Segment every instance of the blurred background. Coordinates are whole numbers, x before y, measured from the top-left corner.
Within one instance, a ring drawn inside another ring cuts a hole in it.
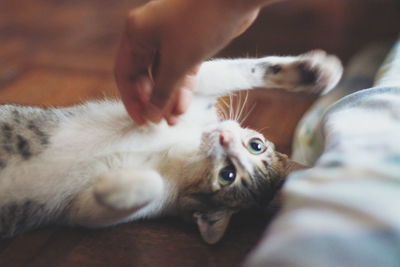
[[[126,14],[132,8],[146,2],[137,0],[18,0],[0,0],[0,103],[16,103],[46,106],[69,105],[91,99],[117,95],[112,71],[114,56]],[[267,210],[261,214],[248,212],[236,217],[222,242],[214,246],[208,246],[203,243],[195,227],[173,219],[134,223],[97,231],[51,227],[31,232],[11,240],[0,241],[0,266],[199,266],[238,266],[249,251],[256,243],[271,217],[272,212]],[[264,9],[253,26],[218,55],[222,57],[237,57],[296,54],[319,48],[338,55],[345,63],[361,48],[370,43],[396,39],[400,28],[400,0],[296,0],[275,4]],[[304,112],[316,100],[313,96],[270,91],[255,91],[250,94],[249,104],[257,103],[254,110],[245,123],[258,129],[262,128],[265,135],[277,144],[279,150],[289,154],[294,127]]]

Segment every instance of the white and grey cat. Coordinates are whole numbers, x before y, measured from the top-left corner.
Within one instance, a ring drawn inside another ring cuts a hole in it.
[[[214,60],[203,64],[198,75],[192,105],[176,126],[170,127],[164,122],[139,128],[131,120],[120,101],[89,102],[82,105],[66,108],[43,108],[12,105],[0,105],[0,238],[10,237],[18,233],[43,225],[52,223],[90,227],[104,227],[143,218],[150,218],[168,214],[179,215],[195,221],[204,240],[209,243],[215,243],[221,238],[233,213],[251,206],[261,201],[270,199],[292,165],[287,157],[275,151],[273,144],[256,131],[240,127],[238,123],[232,120],[222,121],[218,116],[215,106],[218,97],[240,90],[258,87],[269,88],[280,88],[292,91],[320,92],[330,90],[338,81],[343,70],[338,59],[321,51],[315,51],[295,57],[269,57],[254,59]]]

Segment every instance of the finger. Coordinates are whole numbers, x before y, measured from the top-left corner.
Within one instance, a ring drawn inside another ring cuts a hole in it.
[[[168,113],[169,114],[165,116],[165,118],[170,126],[175,125],[179,122],[179,117],[188,110],[189,107],[193,96],[193,91],[186,88],[183,88],[178,91],[177,98],[176,102],[173,108],[172,112]]]
[[[184,113],[188,108],[191,102],[193,95],[193,91],[195,86],[196,80],[196,76],[199,70],[200,66],[200,64],[195,66],[190,70],[186,76],[186,78],[181,86],[181,89],[179,90],[177,95],[173,112],[176,115],[180,115]]]
[[[151,42],[151,38],[149,38],[140,33],[136,26],[135,17],[131,16],[127,22],[125,31],[122,36],[115,63],[114,71],[117,85],[121,95],[121,98],[125,106],[128,113],[137,124],[142,125],[146,123],[145,114],[145,105],[150,99],[150,97],[153,86],[147,72],[148,67],[151,63],[155,50]]]
[[[175,115],[181,115],[186,112],[191,102],[193,95],[193,91],[187,88],[183,88],[178,91],[177,98],[172,114]]]
[[[189,76],[195,78],[195,77],[199,71],[199,70],[201,66],[201,64],[197,64],[193,66],[187,74]]]
[[[164,113],[164,117],[167,122],[170,126],[176,125],[179,121],[179,117],[185,112],[183,111],[177,110],[178,106],[182,106],[183,105],[179,103],[182,101],[182,91],[190,91],[186,89],[181,88],[183,89],[178,90],[177,94],[172,98],[174,99],[171,103],[171,105],[168,105],[165,109]]]
[[[137,91],[142,91],[138,87],[138,83],[128,80],[118,75],[117,74],[116,79],[119,88],[124,88],[120,90],[121,99],[123,102],[128,113],[135,122],[139,125],[143,125],[146,121],[142,115],[144,109],[144,105],[138,96]]]
[[[142,126],[146,124],[147,122],[141,114],[142,113],[142,109],[138,103],[130,103],[132,104],[125,105],[127,111],[131,118],[134,120],[137,125]]]
[[[150,79],[151,84],[150,88],[151,89],[146,92],[145,93],[146,97],[144,99],[146,104],[146,108],[145,115],[146,119],[152,122],[157,123],[158,123],[162,120],[163,116],[163,111],[153,104],[151,100],[152,94],[158,91],[154,89],[155,85],[155,75],[156,77],[158,72],[159,66],[159,54],[160,53],[156,52],[153,60],[151,66],[149,66],[148,71],[148,75]]]
[[[124,94],[121,94],[121,98],[130,117],[134,120],[137,125],[144,125],[146,122],[145,118],[142,115],[144,109],[141,103],[134,98],[131,97]]]
[[[120,77],[121,76],[116,76],[116,82],[119,88],[123,88],[124,89],[120,89],[120,93],[121,99],[128,113],[133,120],[139,125],[144,125],[145,121],[141,114],[143,109],[143,105],[139,99],[135,94],[135,90],[134,86],[125,79]]]
[[[160,122],[163,117],[167,117],[171,112],[173,108],[173,103],[174,95],[179,83],[179,78],[175,76],[175,80],[171,77],[167,78],[164,83],[163,81],[164,79],[157,79],[162,82],[156,81],[156,85],[154,89],[147,108],[146,113],[146,118],[156,123]]]
[[[188,109],[193,95],[192,91],[185,88],[184,88],[180,90],[179,91],[178,95],[181,95],[177,98],[179,99],[175,105],[173,110],[166,115],[165,114],[165,118],[168,123],[168,124],[172,126],[177,124],[179,121],[180,116],[185,113]]]
[[[139,125],[142,125],[146,122],[142,115],[143,111],[144,111],[143,100],[145,100],[145,94],[144,92],[148,91],[145,84],[143,80],[131,79],[128,74],[123,71],[115,71],[115,79],[121,96],[121,100],[122,100],[128,113],[135,122]]]
[[[153,90],[153,83],[150,77],[146,75],[143,75],[139,77],[135,83],[136,90],[139,100],[145,105],[150,101],[150,97]]]
[[[171,75],[167,78],[157,79],[154,91],[150,99],[150,103],[156,108],[159,110],[164,110],[168,104],[171,100],[170,99],[173,94],[177,89],[180,82],[178,81],[182,79],[180,76],[182,75]]]
[[[145,119],[154,123],[158,123],[162,120],[164,116],[163,114],[163,110],[159,109],[157,106],[153,105],[151,101],[147,103],[145,110],[146,110],[144,115]]]
[[[175,47],[179,47],[180,42],[167,42],[164,46],[162,51],[160,51],[158,62],[158,67],[155,71],[155,86],[154,93],[152,94],[150,102],[160,110],[165,110],[166,106],[170,104],[172,97],[176,92],[185,82],[188,72],[192,71],[197,62],[194,62],[186,53],[188,52],[183,47],[181,51],[176,51]]]
[[[197,65],[189,71],[180,87],[174,95],[171,104],[166,107],[164,111],[164,116],[167,121],[170,125],[178,123],[178,117],[187,111],[192,99],[193,95],[193,91],[195,84],[196,75],[199,69],[200,65]]]
[[[176,125],[179,121],[179,116],[174,115],[170,115],[167,119],[166,117],[166,120],[168,124],[168,125],[172,126]]]

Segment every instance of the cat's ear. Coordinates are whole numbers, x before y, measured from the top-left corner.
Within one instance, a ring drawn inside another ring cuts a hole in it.
[[[197,223],[199,230],[204,241],[209,244],[214,244],[218,242],[223,236],[228,225],[233,212],[225,210],[219,210],[221,211],[206,212],[208,213],[195,212],[193,215]]]
[[[279,156],[280,161],[282,164],[281,171],[282,169],[282,176],[285,177],[286,177],[291,173],[295,171],[309,168],[309,167],[292,160],[286,155],[281,153],[277,153],[278,158]]]

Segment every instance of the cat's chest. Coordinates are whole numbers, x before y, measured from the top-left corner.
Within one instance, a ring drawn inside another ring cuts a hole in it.
[[[198,126],[178,125],[174,127],[159,127],[156,129],[152,129],[135,132],[130,135],[118,140],[113,144],[95,152],[98,158],[108,158],[110,167],[119,167],[119,165],[128,165],[137,168],[148,168],[157,169],[161,166],[165,166],[165,163],[176,164],[176,162],[184,161],[189,156],[197,154],[200,146],[202,135],[202,127]]]
[[[168,126],[165,122],[140,128],[132,124],[124,110],[101,108],[96,108],[104,113],[104,115],[94,111],[83,117],[76,117],[64,124],[52,138],[50,148],[43,157],[52,161],[64,162],[69,165],[90,166],[100,159],[102,163],[106,161],[107,168],[119,168],[127,165],[137,168],[154,168],[165,163],[165,160],[180,159],[197,153],[201,142],[202,134],[209,124],[214,124],[217,120],[215,113],[211,110],[204,112],[198,112],[196,108],[191,110],[181,118],[181,122],[174,126]]]

